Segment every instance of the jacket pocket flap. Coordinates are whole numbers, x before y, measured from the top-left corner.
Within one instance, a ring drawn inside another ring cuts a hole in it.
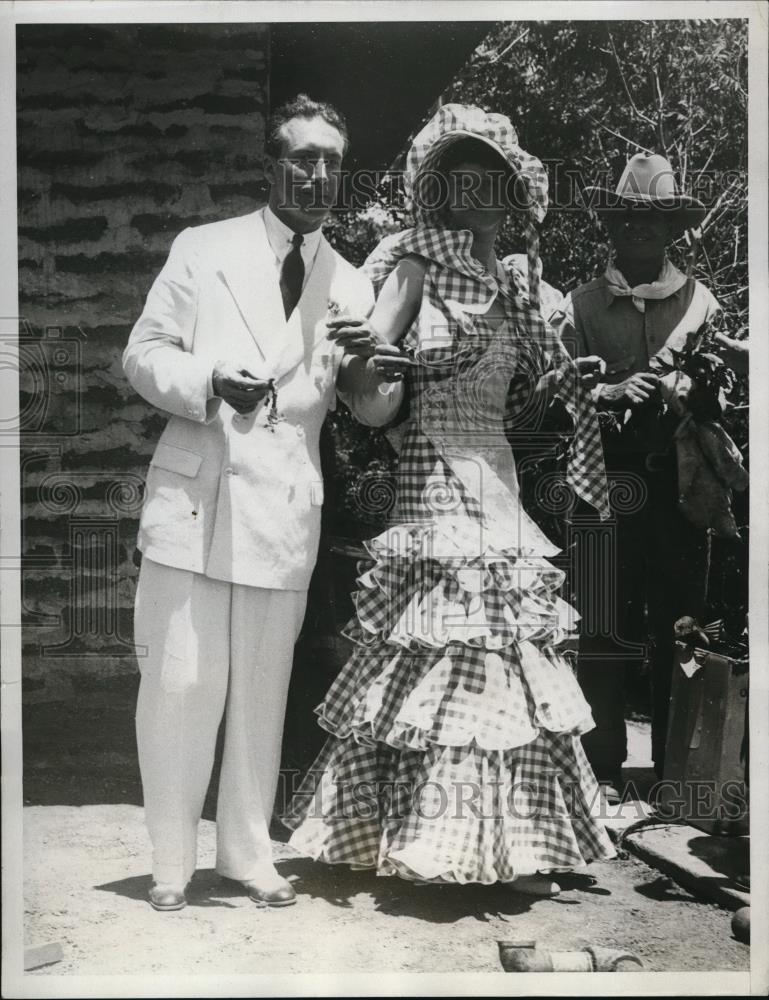
[[[609,374],[617,374],[627,372],[632,366],[636,359],[636,355],[629,355],[607,364],[606,373]]]
[[[195,477],[199,470],[203,457],[194,452],[165,443],[161,441],[157,446],[150,464],[151,468],[156,467],[188,477]]]

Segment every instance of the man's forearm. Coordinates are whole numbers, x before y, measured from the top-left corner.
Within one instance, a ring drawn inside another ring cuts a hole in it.
[[[123,354],[123,369],[129,382],[138,394],[153,405],[169,413],[202,422],[210,420],[221,401],[215,398],[212,385],[212,370],[208,363],[176,346],[164,341],[162,337],[150,338],[133,335]]]
[[[149,292],[143,312],[133,329],[123,355],[123,369],[130,384],[144,399],[166,412],[192,420],[206,422],[212,419],[221,401],[213,397],[212,368],[210,362],[192,354],[192,333],[195,323],[198,280],[194,250],[188,229],[174,241],[168,259]]]

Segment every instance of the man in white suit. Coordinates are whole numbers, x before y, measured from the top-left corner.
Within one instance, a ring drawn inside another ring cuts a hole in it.
[[[143,556],[136,597],[135,636],[141,675],[136,721],[146,817],[153,847],[152,907],[170,911],[184,907],[186,886],[195,871],[197,828],[212,770],[218,726],[225,715],[225,740],[217,808],[217,872],[242,883],[259,905],[284,906],[295,902],[294,889],[274,868],[268,828],[276,790],[285,705],[294,647],[304,616],[307,591],[318,548],[323,487],[318,446],[320,427],[338,392],[364,424],[387,424],[400,406],[401,387],[393,380],[390,393],[370,356],[375,335],[365,318],[374,306],[371,284],[329,246],[319,229],[336,198],[347,135],[343,119],[333,108],[301,96],[275,112],[267,128],[265,172],[271,187],[267,207],[252,214],[186,230],[177,237],[122,356],[125,373],[138,394],[171,416],[150,462],[138,542]]]

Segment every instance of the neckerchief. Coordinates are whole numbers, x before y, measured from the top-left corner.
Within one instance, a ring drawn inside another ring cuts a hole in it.
[[[621,297],[630,296],[633,304],[639,312],[645,313],[645,299],[664,299],[679,290],[686,282],[686,276],[675,267],[666,256],[659,275],[652,283],[642,283],[631,288],[623,274],[612,264],[608,265],[605,272],[609,290],[614,297]]]

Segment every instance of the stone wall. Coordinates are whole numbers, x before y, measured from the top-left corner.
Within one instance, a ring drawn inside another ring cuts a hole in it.
[[[165,419],[132,392],[122,374],[120,355],[154,277],[162,265],[174,236],[184,227],[252,211],[265,193],[260,168],[269,79],[269,27],[249,24],[224,25],[25,25],[17,30],[17,109],[22,465],[24,674],[28,692],[74,677],[114,675],[135,670],[130,628],[136,576],[135,542],[144,473]]]

